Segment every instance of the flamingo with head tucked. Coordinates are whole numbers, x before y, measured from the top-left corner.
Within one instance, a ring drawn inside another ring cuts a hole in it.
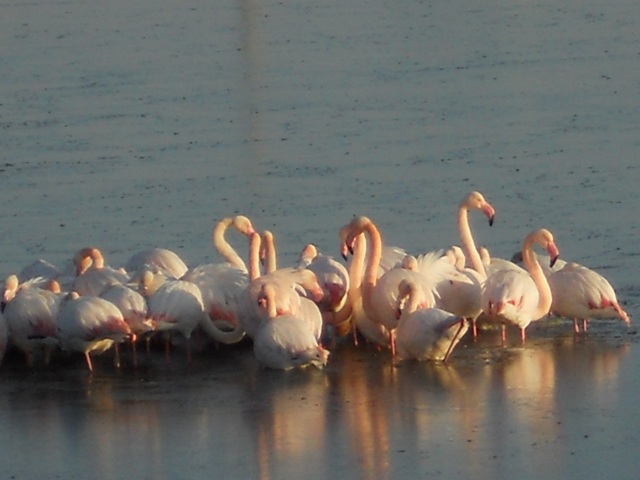
[[[105,287],[114,283],[124,284],[128,282],[129,278],[124,269],[115,269],[105,264],[103,256],[99,249],[94,247],[88,247],[80,250],[75,254],[73,260],[76,267],[76,277],[73,283],[72,290],[76,292],[80,295],[98,296]]]
[[[267,281],[261,285],[257,301],[258,306],[264,311],[264,320],[257,329],[254,335],[253,344],[254,353],[258,362],[269,368],[284,370],[311,365],[321,368],[325,366],[330,353],[320,345],[316,337],[303,319],[289,313],[279,314],[276,299],[278,287],[271,282]]]
[[[405,279],[400,282],[397,304],[399,319],[396,334],[396,339],[399,359],[429,360],[446,363],[455,347],[468,329],[468,322],[463,318],[439,308],[419,308],[416,284],[411,280]]]
[[[127,339],[134,339],[135,335],[124,321],[123,315],[117,307],[107,300],[94,296],[79,296],[77,292],[71,292],[64,297],[61,302],[57,320],[57,330],[60,343],[63,349],[83,353],[89,372],[94,371],[90,355],[102,353],[115,345],[115,361],[116,367],[120,365],[117,345]]]

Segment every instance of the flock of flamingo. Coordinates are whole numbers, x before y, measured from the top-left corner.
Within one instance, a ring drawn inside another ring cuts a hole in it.
[[[113,348],[116,365],[120,363],[118,345],[130,341],[135,364],[136,341],[160,339],[168,357],[174,335],[184,336],[187,355],[191,355],[189,338],[197,331],[217,344],[232,344],[250,339],[257,362],[268,368],[283,369],[312,365],[322,368],[329,360],[328,339],[350,335],[356,343],[365,341],[390,350],[395,362],[410,359],[447,363],[460,340],[469,330],[474,337],[480,334],[478,325],[501,325],[503,346],[506,342],[506,328],[518,327],[524,343],[528,325],[551,314],[572,320],[576,335],[587,330],[588,319],[617,317],[630,324],[609,282],[597,272],[579,264],[562,262],[551,231],[541,227],[525,237],[519,259],[491,258],[486,249],[476,247],[468,221],[469,210],[480,210],[492,224],[496,211],[480,192],[467,194],[458,206],[457,221],[460,244],[416,255],[383,243],[381,234],[371,219],[358,215],[338,231],[345,262],[321,253],[311,243],[302,249],[298,266],[278,268],[273,233],[256,231],[249,218],[239,215],[222,219],[213,229],[213,243],[226,262],[197,265],[190,269],[178,255],[168,249],[154,248],[134,254],[121,269],[106,265],[99,248],[85,247],[73,256],[73,268],[60,270],[41,259],[6,278],[0,320],[0,360],[8,347],[24,353],[27,364],[46,363],[59,351],[83,354],[89,371],[93,371],[92,356]],[[231,228],[248,238],[248,264],[228,242],[224,234]],[[535,244],[546,251],[547,256],[534,253]]]

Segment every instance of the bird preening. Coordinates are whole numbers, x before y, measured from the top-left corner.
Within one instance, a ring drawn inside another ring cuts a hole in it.
[[[321,369],[331,364],[332,351],[350,345],[388,352],[392,362],[424,361],[443,365],[454,361],[457,345],[499,331],[498,349],[509,345],[507,330],[517,330],[520,344],[526,343],[528,326],[545,322],[552,315],[573,323],[573,335],[586,335],[591,320],[619,318],[629,326],[631,319],[618,300],[613,286],[598,272],[577,263],[562,260],[562,246],[549,229],[539,226],[525,235],[517,253],[510,261],[491,255],[491,248],[477,246],[468,221],[473,210],[485,216],[494,235],[496,210],[482,194],[473,190],[461,200],[456,211],[457,236],[447,245],[432,246],[416,253],[384,243],[382,232],[371,217],[357,215],[335,230],[339,245],[335,257],[312,242],[301,246],[297,265],[279,266],[274,231],[257,231],[249,217],[238,215],[225,217],[213,226],[213,246],[223,261],[189,266],[177,253],[165,248],[152,247],[132,254],[122,267],[110,266],[99,248],[88,245],[70,254],[70,266],[61,270],[41,258],[6,277],[0,319],[0,360],[9,348],[23,355],[28,366],[48,365],[63,353],[82,356],[89,372],[95,369],[92,357],[111,351],[116,366],[123,369],[122,353],[131,350],[129,366],[137,367],[141,345],[148,352],[158,344],[167,362],[179,354],[191,362],[194,337],[207,348],[228,349],[250,344],[257,363],[265,368],[283,370],[313,366]],[[235,232],[244,248],[235,249],[226,238],[227,231]]]

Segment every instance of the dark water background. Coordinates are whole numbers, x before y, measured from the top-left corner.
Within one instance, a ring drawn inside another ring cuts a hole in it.
[[[493,334],[457,349],[450,366],[410,365],[394,368],[385,353],[343,345],[333,351],[328,369],[284,373],[259,370],[248,347],[200,352],[190,366],[175,357],[170,365],[154,352],[137,368],[114,369],[109,356],[97,359],[97,373],[88,377],[80,358],[62,359],[47,370],[29,370],[12,357],[0,368],[0,446],[5,456],[0,471],[5,478],[275,478],[314,477],[393,478],[426,476],[446,478],[636,478],[638,434],[639,354],[635,323],[638,309],[638,194],[640,135],[640,47],[638,2],[456,1],[441,4],[421,1],[315,2],[196,1],[181,5],[166,0],[116,4],[69,1],[0,3],[0,246],[0,272],[7,275],[40,257],[62,266],[79,247],[97,244],[112,265],[123,264],[132,253],[152,245],[173,248],[191,265],[218,259],[209,240],[214,222],[234,212],[250,215],[256,227],[275,231],[282,266],[293,263],[304,244],[313,240],[326,253],[338,254],[337,230],[355,214],[368,214],[379,226],[386,241],[416,253],[457,243],[454,214],[458,202],[471,188],[481,190],[498,211],[493,228],[472,217],[476,238],[497,256],[510,257],[528,231],[543,225],[553,230],[563,258],[590,265],[608,277],[632,318],[631,330],[616,322],[595,323],[587,337],[575,339],[566,320],[534,325],[526,347],[498,348]]]

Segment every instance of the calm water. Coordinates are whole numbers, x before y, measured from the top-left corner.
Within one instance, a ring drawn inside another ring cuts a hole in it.
[[[184,6],[166,0],[113,5],[70,2],[16,2],[0,4],[0,176],[2,276],[14,272],[39,257],[62,266],[79,247],[97,244],[112,265],[123,264],[133,252],[154,244],[174,249],[190,264],[218,260],[209,240],[215,221],[236,211],[250,216],[257,228],[275,231],[282,266],[293,263],[304,244],[312,241],[327,253],[338,254],[337,230],[355,214],[367,214],[378,223],[386,242],[418,252],[457,243],[454,214],[458,202],[471,188],[481,190],[498,211],[494,227],[472,217],[476,239],[498,256],[510,257],[528,231],[544,225],[553,231],[563,258],[587,264],[609,277],[635,324],[639,306],[637,222],[640,136],[638,2],[470,2],[312,2],[196,1]],[[458,348],[449,367],[408,364],[394,369],[387,354],[339,344],[326,371],[272,372],[259,370],[248,347],[201,352],[189,366],[177,355],[169,365],[153,351],[136,370],[128,363],[118,372],[107,355],[97,361],[97,373],[88,377],[80,358],[60,359],[48,370],[27,370],[13,357],[0,368],[0,445],[7,459],[0,467],[3,477],[100,478],[238,478],[333,477],[338,470],[356,478],[396,478],[429,474],[446,478],[568,478],[634,478],[640,468],[637,451],[640,352],[636,332],[614,321],[593,326],[588,337],[574,339],[568,321],[533,326],[526,348],[500,348],[493,334]]]

